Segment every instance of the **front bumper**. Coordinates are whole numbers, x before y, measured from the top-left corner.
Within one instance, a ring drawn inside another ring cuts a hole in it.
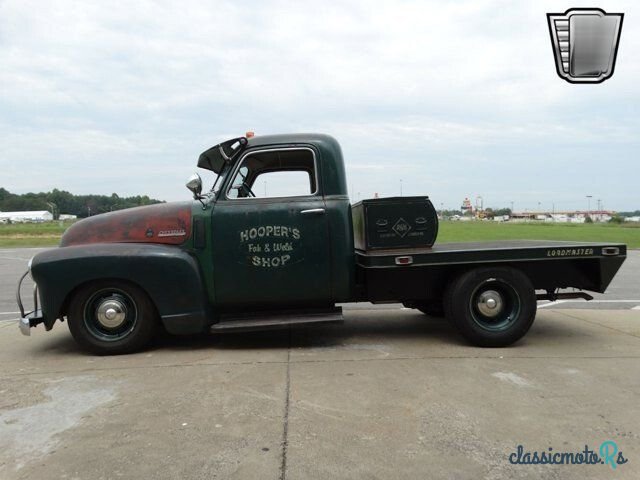
[[[20,313],[20,318],[18,321],[19,328],[22,334],[28,336],[30,335],[30,329],[45,321],[42,310],[38,309],[38,290],[37,285],[34,285],[33,296],[33,303],[34,309],[30,312],[26,312],[21,297],[21,288],[24,280],[30,272],[29,269],[20,279],[17,287],[16,298]]]
[[[30,329],[43,322],[44,320],[41,310],[37,310],[27,314],[23,317],[18,320],[20,330],[22,334],[26,336],[30,336]]]

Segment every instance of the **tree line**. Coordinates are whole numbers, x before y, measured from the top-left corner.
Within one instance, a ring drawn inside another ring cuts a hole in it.
[[[51,212],[57,220],[61,214],[69,214],[84,217],[106,212],[139,206],[154,204],[163,202],[145,195],[141,196],[121,197],[115,193],[109,196],[105,195],[75,195],[66,191],[55,189],[49,192],[14,194],[0,186],[0,211],[37,211],[46,210]]]

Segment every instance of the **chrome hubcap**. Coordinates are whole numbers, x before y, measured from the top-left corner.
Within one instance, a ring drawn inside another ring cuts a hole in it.
[[[110,298],[102,301],[98,306],[96,312],[96,316],[99,323],[103,326],[111,329],[116,328],[123,324],[127,315],[127,307],[119,300],[114,298]]]
[[[494,290],[488,290],[480,294],[478,298],[477,305],[479,312],[483,315],[487,317],[495,317],[500,314],[503,308],[503,301],[502,297],[500,293]]]

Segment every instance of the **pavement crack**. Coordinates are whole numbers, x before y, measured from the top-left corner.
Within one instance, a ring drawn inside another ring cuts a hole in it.
[[[289,339],[287,352],[286,371],[285,398],[285,402],[283,418],[283,432],[281,446],[282,450],[282,454],[280,470],[280,480],[286,480],[287,468],[288,438],[289,412],[290,410],[290,368],[291,364],[290,360],[291,356],[291,329],[289,329]]]
[[[359,358],[294,360],[294,363],[305,364],[350,363],[373,362],[393,362],[417,360],[423,361],[428,360],[496,360],[501,359],[515,360],[538,359],[582,359],[586,360],[627,359],[640,359],[640,355],[634,355],[510,355],[501,357],[477,355],[438,355],[416,356],[401,356],[390,358],[371,357]],[[63,375],[71,373],[120,372],[169,368],[190,368],[215,367],[246,365],[274,365],[289,364],[290,358],[286,360],[278,361],[240,361],[217,363],[177,363],[154,365],[117,367],[113,366],[81,369],[71,368],[67,369],[5,373],[0,373],[0,379],[51,375]]]

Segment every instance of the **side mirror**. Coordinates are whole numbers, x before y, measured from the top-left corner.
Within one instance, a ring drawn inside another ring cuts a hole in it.
[[[186,186],[193,194],[195,200],[201,199],[202,185],[202,180],[199,174],[195,173],[187,180]]]

